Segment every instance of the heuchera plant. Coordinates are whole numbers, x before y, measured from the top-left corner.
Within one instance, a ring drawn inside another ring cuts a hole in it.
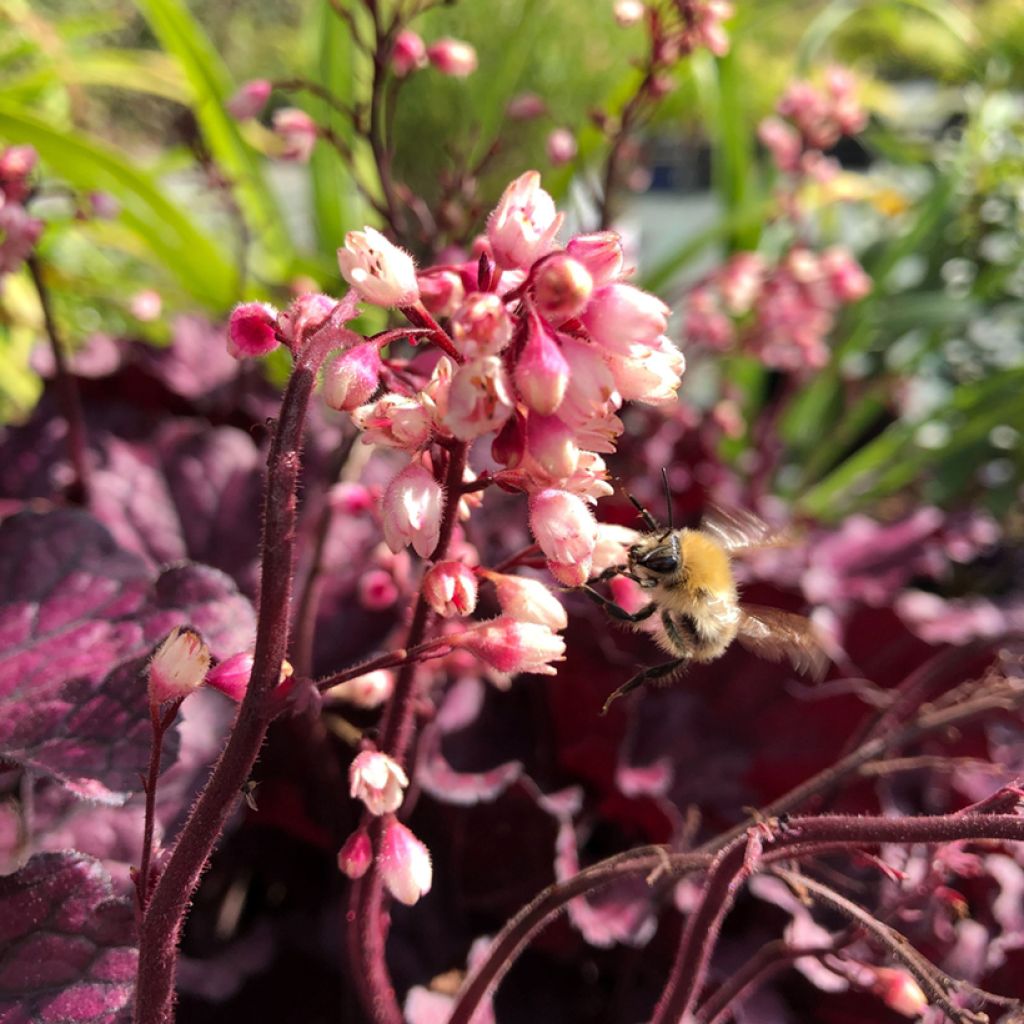
[[[1018,1011],[1011,974],[1024,943],[1019,711],[1024,699],[1018,650],[992,643],[1010,631],[1008,612],[959,618],[958,647],[928,648],[955,606],[919,589],[999,544],[992,521],[925,508],[886,526],[859,517],[750,564],[748,590],[810,604],[838,670],[818,691],[793,690],[787,671],[730,653],[701,683],[640,694],[604,720],[596,712],[650,641],[614,642],[597,610],[570,593],[624,558],[636,524],[604,461],[615,456],[646,501],[665,463],[688,467],[667,480],[686,515],[713,496],[770,513],[760,478],[741,484],[714,454],[730,420],[721,407],[703,421],[677,399],[686,361],[668,334],[669,306],[635,285],[620,235],[606,228],[630,133],[669,87],[668,72],[697,46],[724,54],[729,6],[716,0],[655,5],[621,1],[614,14],[622,26],[646,25],[648,46],[637,91],[605,130],[610,147],[596,229],[566,236],[563,216],[533,170],[510,182],[473,245],[421,266],[397,241],[406,217],[382,167],[384,231],[350,231],[337,256],[346,294],[303,293],[281,311],[260,300],[237,305],[224,331],[183,318],[168,349],[95,341],[67,365],[36,246],[42,226],[26,212],[34,154],[19,148],[0,154],[5,271],[27,263],[51,345],[54,384],[30,422],[4,437],[0,473],[8,514],[0,525],[0,840],[0,1020],[166,1023],[175,1018],[176,989],[223,1001],[273,959],[275,939],[257,928],[230,943],[223,958],[191,956],[184,930],[218,880],[215,847],[243,821],[315,851],[329,869],[309,901],[344,934],[344,972],[365,1018],[378,1024],[504,1020],[498,983],[512,970],[542,997],[509,1000],[508,1019],[598,1016],[565,952],[586,955],[619,991],[613,1019],[714,1022],[792,1018],[770,982],[791,967],[802,980],[790,1006],[821,995],[819,1020],[848,1020],[830,992],[874,1021],[920,1016],[975,1024]],[[850,254],[802,238],[800,187],[831,174],[825,150],[864,124],[847,75],[833,69],[823,91],[797,83],[761,134],[785,180],[778,206],[794,237],[776,263],[740,252],[689,292],[688,333],[713,351],[738,347],[795,379],[822,364],[836,309],[865,295],[869,283]],[[378,66],[402,80],[427,65],[456,78],[473,74],[477,55],[459,39],[426,43],[396,20],[377,40]],[[344,145],[302,111],[287,107],[273,116],[285,159],[306,159],[320,141]],[[283,346],[292,366],[280,400],[251,362]],[[228,879],[213,918],[230,935],[241,933],[238,879]],[[256,81],[230,101],[235,117],[256,116],[273,87]],[[249,845],[239,859],[280,870],[289,850]],[[365,334],[353,326],[367,306],[389,311],[396,326]],[[523,953],[563,910],[571,927],[546,931],[544,955]],[[564,134],[549,144],[555,164],[574,157]],[[629,580],[612,580],[612,595],[629,607]]]

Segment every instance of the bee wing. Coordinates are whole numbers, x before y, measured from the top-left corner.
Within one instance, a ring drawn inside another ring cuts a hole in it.
[[[811,622],[805,617],[773,608],[755,605],[742,605],[737,640],[744,646],[760,657],[774,661],[787,657],[796,670],[809,676],[816,681],[820,681],[828,670],[829,659],[816,636]]]
[[[749,511],[712,504],[705,513],[701,523],[701,530],[709,534],[728,551],[733,552],[749,549],[789,545],[793,542],[793,536],[786,531],[773,527]]]

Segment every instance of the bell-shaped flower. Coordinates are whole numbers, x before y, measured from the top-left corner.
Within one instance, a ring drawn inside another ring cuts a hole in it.
[[[369,341],[348,349],[335,358],[325,370],[323,382],[324,399],[331,408],[341,411],[352,411],[368,401],[379,386],[382,364],[377,344]]]
[[[452,380],[447,399],[447,409],[442,424],[458,439],[468,441],[501,427],[515,409],[507,374],[501,359],[495,355],[478,358],[459,367]]]
[[[412,451],[420,450],[428,441],[431,431],[431,415],[419,398],[390,393],[384,395],[375,402],[360,407],[352,412],[352,419],[363,432],[363,443],[380,445]]]
[[[527,451],[531,459],[541,471],[547,483],[558,483],[572,476],[578,466],[580,455],[575,432],[559,416],[542,416],[532,412],[527,421]]]
[[[567,615],[564,607],[552,591],[542,582],[532,578],[486,571],[482,574],[494,584],[499,604],[504,615],[521,622],[537,623],[558,632],[567,626]]]
[[[548,568],[559,581],[569,586],[580,586],[589,578],[597,535],[597,526],[592,514],[584,500],[575,494],[559,489],[546,489],[531,496],[529,504],[530,528],[548,562]]]
[[[413,305],[419,300],[419,289],[414,261],[411,255],[391,242],[381,233],[370,227],[346,233],[344,248],[338,249],[338,262],[343,277],[365,301],[384,307]]]
[[[564,215],[557,212],[553,198],[540,187],[540,174],[529,170],[507,186],[498,204],[487,220],[487,234],[493,256],[498,266],[505,269],[525,268],[550,251],[554,244],[554,239],[564,219]]]
[[[479,356],[500,354],[508,344],[512,335],[512,323],[503,300],[497,294],[476,292],[467,295],[452,317],[451,329],[453,339],[460,353],[471,359]]]
[[[529,315],[527,339],[514,369],[514,380],[519,394],[530,409],[543,415],[550,415],[556,411],[561,403],[569,383],[570,369],[554,333],[545,321],[535,312],[531,311]]]
[[[429,606],[438,614],[446,618],[470,615],[476,608],[478,592],[476,575],[468,566],[459,561],[445,561],[433,565],[425,575],[422,586],[422,593]]]
[[[665,332],[670,311],[668,306],[655,296],[622,282],[613,282],[596,290],[582,315],[582,320],[592,339],[610,352],[628,354],[633,346],[641,344],[651,345]]]
[[[536,307],[541,314],[553,323],[560,324],[577,315],[584,309],[593,291],[593,278],[584,264],[562,251],[546,258],[537,268],[533,278],[533,294]]]
[[[382,501],[382,519],[385,541],[394,553],[411,543],[418,555],[429,557],[437,546],[445,500],[442,488],[432,475],[417,462],[413,462],[398,474],[387,487]]]
[[[349,767],[349,785],[351,797],[362,801],[371,814],[378,815],[395,812],[401,804],[409,780],[404,770],[393,758],[379,751],[365,750],[357,754]]]
[[[394,685],[393,673],[385,669],[378,669],[345,681],[332,687],[324,692],[325,698],[342,700],[361,708],[371,710],[383,704],[391,695]]]
[[[520,673],[554,675],[558,672],[552,662],[564,660],[565,643],[562,637],[543,624],[521,621],[505,616],[501,616],[453,638],[452,643],[473,654],[501,675],[509,678]]]
[[[432,883],[432,866],[428,848],[406,827],[390,817],[385,826],[378,858],[378,864],[384,886],[393,897],[403,904],[411,906],[430,891]]]

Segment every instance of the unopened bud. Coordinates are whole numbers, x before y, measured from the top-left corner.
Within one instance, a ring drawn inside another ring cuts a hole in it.
[[[378,387],[382,364],[377,344],[371,341],[353,347],[340,354],[329,366],[324,374],[323,389],[325,401],[331,408],[341,411],[351,411],[367,402]]]
[[[339,852],[337,858],[339,870],[353,880],[363,877],[371,865],[373,856],[371,842],[365,829],[360,828],[351,834]]]
[[[256,79],[243,84],[227,103],[226,108],[231,115],[238,120],[246,120],[258,116],[263,110],[271,94],[272,86],[270,82],[264,79]]]
[[[444,38],[427,47],[426,56],[432,66],[443,74],[454,77],[466,77],[477,69],[477,55],[475,49],[469,44],[463,41],[451,38]]]
[[[538,268],[533,279],[533,292],[538,311],[554,323],[562,323],[581,312],[588,302],[593,289],[593,277],[583,264],[563,251],[548,258]]]
[[[379,706],[390,697],[393,690],[394,682],[392,673],[383,669],[369,672],[332,687],[324,693],[325,698],[340,699],[364,709],[373,709]]]
[[[476,608],[478,589],[476,576],[468,566],[458,561],[445,561],[434,565],[427,573],[423,580],[422,591],[425,599],[430,607],[438,614],[446,618],[471,615]]]
[[[404,29],[396,37],[391,56],[391,68],[396,77],[404,77],[412,71],[424,66],[426,62],[426,47],[421,37],[412,30]]]
[[[546,322],[534,312],[530,312],[527,342],[515,366],[514,377],[518,391],[529,408],[543,415],[549,415],[555,412],[563,399],[569,381],[570,369],[553,332]]]
[[[409,829],[392,818],[387,823],[384,830],[378,861],[384,885],[394,898],[406,905],[412,905],[429,892],[432,884],[432,866],[428,849]]]
[[[568,130],[564,128],[556,128],[549,133],[546,142],[546,153],[551,164],[556,167],[569,163],[577,154],[577,143],[574,135]]]
[[[428,270],[418,276],[420,299],[427,310],[436,318],[450,317],[459,307],[465,295],[465,290],[461,275],[452,270],[443,269],[439,270]]]
[[[928,999],[914,978],[905,970],[897,968],[887,968],[881,967],[875,969],[875,981],[871,988],[890,1009],[906,1017],[919,1017],[928,1007]]]
[[[228,327],[228,352],[236,358],[264,356],[279,345],[277,333],[277,312],[270,304],[255,302],[237,305],[230,315]]]
[[[283,108],[275,112],[273,119],[273,127],[283,144],[280,154],[280,159],[301,163],[305,163],[309,161],[318,136],[318,129],[315,121],[305,112],[296,108]]]

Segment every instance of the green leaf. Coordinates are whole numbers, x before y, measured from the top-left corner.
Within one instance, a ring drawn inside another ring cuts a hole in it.
[[[99,50],[77,55],[74,60],[64,63],[56,70],[62,83],[90,86],[102,86],[146,93],[187,105],[190,97],[189,86],[178,64],[164,54],[153,51],[124,50]]]
[[[34,146],[42,159],[73,186],[84,191],[96,190],[112,193],[121,205],[120,220],[135,231],[153,254],[196,300],[216,311],[224,311],[236,298],[237,276],[221,248],[168,199],[149,175],[137,169],[121,154],[81,133],[58,130],[19,107],[0,102],[0,137]]]
[[[261,273],[278,281],[289,275],[294,252],[280,209],[262,173],[260,158],[244,141],[238,126],[224,108],[233,91],[231,78],[219,54],[182,0],[136,0],[136,4],[166,52],[176,58],[191,88],[194,112],[211,154],[233,183],[252,238],[258,247]]]

